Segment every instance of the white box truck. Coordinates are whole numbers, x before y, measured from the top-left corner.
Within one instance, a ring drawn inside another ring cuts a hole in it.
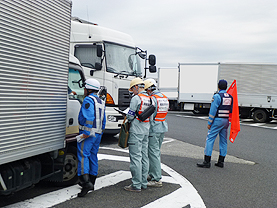
[[[123,116],[113,109],[118,108],[121,110],[125,110],[129,105],[131,97],[129,95],[129,91],[130,81],[136,77],[142,77],[144,72],[146,76],[146,68],[148,68],[150,72],[156,72],[155,61],[155,56],[151,55],[147,58],[147,52],[140,49],[136,46],[131,36],[127,34],[100,26],[96,24],[74,17],[72,19],[70,45],[70,53],[78,58],[84,70],[86,77],[96,78],[101,84],[107,88],[106,111],[106,126],[104,134],[114,135],[119,133],[121,125],[123,121]],[[145,64],[145,73],[142,69],[141,58],[148,60],[150,66],[146,67],[146,61]]]
[[[196,113],[208,113],[212,100],[213,95],[217,90],[218,63],[202,63],[204,64],[196,63],[179,63],[179,88],[178,101],[180,105],[182,110],[190,110]]]
[[[163,68],[158,68],[158,82],[157,82],[159,90],[168,97],[170,104],[169,109],[172,110],[176,110],[178,107],[177,100],[178,102],[178,87],[179,69],[176,67],[161,67]]]
[[[78,113],[81,105],[77,98],[83,98],[82,86],[84,82],[84,74],[78,60],[73,57],[69,58],[69,52],[71,17],[71,1],[65,0],[34,1],[28,0],[0,0],[0,100],[0,195],[7,195],[37,183],[41,180],[54,181],[65,185],[75,183],[77,179],[77,167],[76,142],[75,137],[78,133]],[[69,87],[77,93],[76,97],[68,95]]]
[[[276,112],[277,104],[277,81],[276,77],[277,71],[277,64],[270,64],[248,63],[220,63],[219,70],[218,79],[226,79],[229,85],[235,80],[237,81],[238,101],[240,113],[240,116],[244,118],[253,118],[255,122],[264,122],[269,121],[277,116],[277,110]]]
[[[169,96],[171,110],[185,110],[192,111],[195,113],[207,113],[210,107],[213,95],[217,90],[217,85],[218,63],[179,63],[177,68],[159,68],[158,85],[161,92]]]

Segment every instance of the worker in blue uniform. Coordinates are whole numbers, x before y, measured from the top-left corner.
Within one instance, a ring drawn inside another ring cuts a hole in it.
[[[218,162],[214,165],[223,168],[224,166],[224,160],[227,153],[227,133],[229,125],[229,114],[232,113],[233,99],[231,95],[226,92],[227,86],[227,80],[219,80],[218,84],[218,88],[219,92],[213,96],[213,101],[209,113],[208,125],[207,128],[209,129],[208,134],[206,138],[206,144],[204,152],[205,156],[204,157],[204,162],[196,165],[199,167],[206,168],[210,168],[211,164],[210,162],[213,148],[214,142],[219,133],[219,150],[220,154],[218,160]]]
[[[156,81],[153,79],[148,79],[144,81],[145,85],[145,89],[147,93],[151,97],[154,102],[155,107],[155,111],[153,114],[153,119],[150,120],[149,141],[148,146],[149,168],[148,184],[146,185],[149,187],[162,187],[162,183],[161,178],[162,178],[161,171],[161,148],[164,137],[164,133],[168,131],[168,127],[166,119],[169,107],[169,103],[168,99],[165,95],[158,91]]]
[[[98,160],[97,155],[99,148],[102,134],[105,127],[106,122],[105,111],[105,103],[96,95],[100,88],[100,83],[95,79],[87,79],[86,82],[84,91],[85,97],[80,110],[78,118],[79,126],[79,132],[81,136],[81,139],[77,140],[78,174],[82,188],[81,192],[78,195],[78,197],[82,197],[86,195],[89,190],[94,190],[95,181],[97,177],[98,171]]]
[[[132,176],[132,184],[123,188],[127,191],[140,192],[142,188],[145,189],[147,188],[147,179],[149,167],[148,156],[148,137],[149,133],[150,123],[149,124],[150,119],[148,117],[145,121],[141,121],[137,116],[142,113],[150,104],[150,98],[144,90],[144,83],[142,79],[137,77],[130,82],[130,87],[129,91],[131,91],[134,95],[131,100],[129,110],[127,116],[128,122],[130,123],[129,138],[128,143],[129,147],[130,165],[130,169]]]

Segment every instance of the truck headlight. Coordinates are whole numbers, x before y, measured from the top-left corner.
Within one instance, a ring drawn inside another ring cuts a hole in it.
[[[117,121],[116,117],[112,116],[113,115],[108,115],[107,118],[109,122],[117,122]]]

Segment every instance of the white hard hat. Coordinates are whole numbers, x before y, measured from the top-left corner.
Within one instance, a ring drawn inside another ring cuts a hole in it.
[[[156,87],[157,85],[155,80],[151,78],[144,81],[145,86],[145,90],[152,86]]]
[[[98,80],[91,78],[88,79],[84,82],[86,83],[85,87],[86,89],[99,90],[100,88],[100,84]]]
[[[144,85],[144,83],[142,79],[138,77],[136,78],[134,78],[130,83],[130,87],[129,89],[130,91],[133,86],[141,84]]]

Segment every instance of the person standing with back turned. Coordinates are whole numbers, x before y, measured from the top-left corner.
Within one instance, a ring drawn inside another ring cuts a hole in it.
[[[148,79],[144,81],[145,85],[145,89],[152,98],[156,107],[153,117],[150,121],[149,141],[148,145],[149,167],[149,173],[148,182],[147,186],[152,187],[162,187],[161,177],[161,154],[160,150],[164,137],[164,133],[168,131],[168,126],[166,121],[166,117],[168,112],[169,106],[169,102],[167,97],[163,94],[159,92],[156,88],[157,87],[155,79]]]
[[[79,131],[83,136],[81,140],[77,141],[78,170],[78,174],[82,188],[81,192],[78,195],[78,197],[82,197],[86,195],[90,190],[94,190],[94,187],[98,172],[98,160],[97,155],[101,141],[101,137],[105,128],[106,121],[105,110],[105,103],[96,94],[100,88],[100,83],[95,79],[87,79],[86,82],[84,91],[85,97],[80,110],[78,118],[79,124]]]
[[[209,114],[208,124],[207,128],[209,129],[208,134],[206,140],[206,144],[204,152],[205,154],[204,158],[204,162],[200,164],[198,162],[197,166],[203,168],[210,168],[211,164],[210,165],[211,158],[214,142],[218,134],[220,139],[219,144],[220,156],[219,154],[218,162],[214,165],[223,168],[224,166],[224,160],[227,153],[227,132],[229,125],[229,114],[232,113],[233,97],[226,92],[227,86],[227,81],[223,79],[224,80],[219,80],[218,84],[218,88],[219,92],[213,96],[213,102],[212,102]]]
[[[141,121],[136,114],[141,114],[150,104],[150,98],[144,90],[144,83],[142,79],[137,77],[131,81],[129,91],[133,93],[134,95],[131,100],[129,110],[127,116],[128,122],[130,122],[129,139],[128,143],[129,147],[130,165],[130,169],[132,176],[132,184],[123,188],[127,191],[140,192],[141,188],[146,189],[147,187],[147,177],[149,168],[148,153],[148,138],[150,125],[148,117],[145,121]]]

